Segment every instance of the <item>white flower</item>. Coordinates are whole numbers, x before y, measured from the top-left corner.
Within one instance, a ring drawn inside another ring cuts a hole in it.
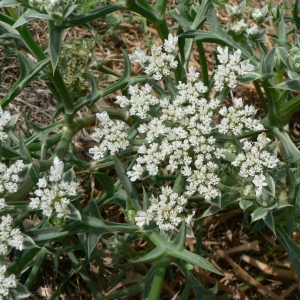
[[[168,36],[168,40],[165,39],[164,44],[164,49],[167,53],[171,53],[175,51],[176,49],[176,45],[178,41],[178,37],[173,37],[172,34],[169,33]]]
[[[240,135],[244,131],[248,130],[259,131],[264,129],[263,125],[259,123],[259,121],[254,118],[256,111],[254,107],[246,105],[244,108],[243,104],[243,100],[240,98],[234,98],[233,101],[233,105],[227,109],[226,107],[221,108],[219,112],[224,118],[222,119],[220,124],[217,126],[220,132],[224,134],[231,132],[236,135]]]
[[[144,169],[143,168],[140,164],[137,164],[132,167],[132,171],[128,171],[127,174],[129,176],[130,180],[134,182],[135,181],[140,178],[143,173]]]
[[[64,166],[64,163],[62,161],[61,162],[57,156],[54,159],[53,164],[54,165],[50,167],[50,173],[49,180],[52,181],[59,181],[61,178]]]
[[[1,216],[0,230],[0,255],[7,255],[8,250],[8,246],[21,250],[23,249],[23,246],[24,238],[20,230],[20,229],[13,228],[13,218],[9,215],[5,216]]]
[[[267,186],[266,177],[262,174],[258,174],[260,175],[255,175],[253,180],[252,181],[256,188],[256,196],[257,196],[261,195],[262,191],[262,187],[265,186]]]
[[[228,47],[222,48],[219,45],[217,49],[219,53],[218,58],[221,64],[217,66],[214,76],[215,88],[216,91],[220,91],[227,86],[231,88],[235,88],[239,82],[237,78],[239,76],[243,76],[254,69],[254,66],[244,61],[241,62],[241,51],[239,49],[229,56],[228,51]]]
[[[145,224],[149,225],[149,223],[151,220],[147,214],[146,212],[142,211],[137,211],[137,216],[135,218],[136,225],[139,227],[143,227]]]
[[[135,52],[133,53],[134,55],[129,57],[130,60],[132,61],[141,62],[139,63],[143,63],[148,60],[147,59],[146,53],[139,48],[136,48]]]
[[[261,10],[262,9],[255,8],[252,13],[252,18],[257,21],[260,21],[264,16]]]
[[[67,217],[70,212],[68,205],[71,203],[69,197],[77,195],[77,190],[78,184],[74,181],[66,182],[62,180],[62,174],[64,166],[63,162],[59,161],[56,157],[50,170],[49,182],[44,178],[39,179],[37,186],[40,188],[34,191],[35,197],[30,198],[30,202],[29,205],[31,209],[37,209],[42,210],[42,212],[45,216],[49,217],[55,214],[59,218]]]
[[[228,51],[228,47],[223,48],[219,46],[217,46],[217,50],[219,54],[217,56],[218,59],[221,64],[226,64],[228,62],[229,56]]]
[[[246,29],[246,32],[249,37],[253,37],[259,34],[260,30],[259,32],[259,28],[255,23],[255,25],[251,27]]]
[[[240,20],[236,23],[232,24],[229,24],[228,30],[230,33],[230,31],[235,33],[236,34],[240,34],[244,33],[247,29],[248,28],[248,24],[247,24],[244,19]]]
[[[0,198],[0,210],[4,208],[5,207],[6,207],[5,199],[4,198]]]
[[[6,298],[9,294],[10,293],[10,289],[14,288],[17,286],[17,282],[14,274],[12,274],[7,277],[6,276],[7,267],[4,265],[3,264],[0,268],[0,299],[4,299],[4,296],[6,300]],[[11,298],[10,296],[9,298]]]
[[[149,225],[149,223],[152,219],[159,226],[160,230],[165,231],[176,231],[178,226],[181,224],[184,219],[184,207],[187,202],[186,198],[177,194],[172,191],[172,188],[167,186],[168,187],[162,187],[162,192],[157,199],[152,195],[149,200],[151,204],[147,211],[147,212],[142,211],[138,211],[135,220],[137,226],[141,227],[145,225],[145,224]],[[190,225],[192,222],[192,216],[187,217]]]
[[[94,154],[93,159],[98,160],[96,159],[102,158],[109,153],[113,155],[121,149],[125,149],[129,144],[127,139],[126,128],[126,124],[122,122],[118,121],[115,122],[109,118],[109,115],[105,111],[100,114],[98,113],[96,114],[97,118],[100,122],[100,127],[102,128],[97,128],[95,132],[91,136],[98,142],[100,142],[100,145],[89,149],[89,153]]]

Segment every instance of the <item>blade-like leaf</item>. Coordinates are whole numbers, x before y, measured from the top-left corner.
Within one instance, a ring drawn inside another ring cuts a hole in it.
[[[97,172],[93,173],[93,174],[106,191],[108,196],[112,196],[114,193],[114,184],[110,176],[104,173]]]
[[[126,170],[122,162],[115,156],[114,155],[114,160],[117,173],[120,180],[124,188],[128,195],[134,206],[137,211],[142,209],[139,198],[139,196],[135,188],[135,187],[128,177],[127,174]]]
[[[50,21],[49,24],[50,28],[49,45],[49,49],[52,67],[53,75],[55,71],[60,57],[61,45],[62,39],[63,29],[58,29],[57,26],[55,26],[53,21]]]

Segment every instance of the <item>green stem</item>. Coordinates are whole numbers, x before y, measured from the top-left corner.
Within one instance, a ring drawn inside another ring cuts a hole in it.
[[[207,64],[206,58],[205,55],[205,51],[203,45],[201,41],[197,41],[196,43],[198,50],[202,72],[203,81],[204,85],[208,87],[209,83],[208,69]]]
[[[263,107],[265,114],[269,113],[268,112],[268,107],[265,99],[258,82],[257,81],[253,81],[256,91],[259,97],[261,103]]]
[[[61,136],[60,140],[57,146],[53,155],[54,156],[58,156],[59,159],[62,159],[66,153],[67,151],[67,149],[72,139],[73,134],[74,134],[72,129],[70,127],[64,126],[62,129]]]
[[[164,259],[157,262],[156,265],[155,273],[151,288],[148,300],[159,300],[164,280],[164,278],[167,266],[169,265],[169,262],[166,260]]]

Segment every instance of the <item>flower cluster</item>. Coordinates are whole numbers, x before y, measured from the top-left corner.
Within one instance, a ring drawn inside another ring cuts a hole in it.
[[[127,141],[126,127],[125,123],[118,121],[115,122],[110,119],[107,113],[105,111],[100,114],[98,113],[96,114],[97,118],[100,122],[101,128],[96,128],[96,132],[91,135],[93,139],[100,143],[99,147],[95,145],[93,148],[89,149],[89,153],[94,154],[93,159],[103,158],[107,154],[108,150],[112,156],[120,149],[125,149],[129,144],[128,139]]]
[[[182,223],[185,204],[187,203],[187,199],[173,192],[171,187],[162,187],[162,193],[157,198],[152,195],[150,199],[149,199],[151,204],[146,212],[142,211],[138,211],[135,220],[137,226],[141,227],[145,225],[145,224],[149,225],[149,222],[153,220],[159,227],[163,231],[167,231],[176,230],[178,226]],[[186,219],[190,220],[192,215],[186,217]]]
[[[9,215],[6,216],[2,216],[1,218],[0,229],[0,255],[4,255],[8,254],[10,247],[17,248],[15,249],[22,250],[23,248],[23,244],[24,238],[19,228],[13,228],[13,218]]]
[[[235,3],[231,6],[232,5],[228,5],[226,4],[225,6],[227,11],[231,14],[232,18],[237,18],[241,17],[243,10],[242,6],[241,6],[236,3]]]
[[[264,14],[262,10],[258,8],[255,8],[252,13],[252,18],[256,21],[260,21],[264,18]]]
[[[150,176],[158,175],[163,164],[170,173],[179,172],[187,177],[189,184],[186,191],[189,196],[197,192],[204,194],[206,199],[209,200],[217,195],[218,191],[216,187],[220,179],[216,174],[217,169],[216,164],[211,162],[224,156],[224,150],[217,147],[215,138],[210,135],[215,127],[213,126],[214,116],[219,107],[219,100],[215,99],[206,100],[202,95],[207,91],[207,87],[198,79],[198,74],[192,66],[187,74],[187,83],[180,82],[176,87],[177,91],[177,96],[173,101],[168,98],[160,99],[159,105],[161,109],[161,113],[158,117],[153,117],[149,122],[141,124],[138,129],[139,133],[144,135],[148,144],[142,145],[138,150],[139,156],[136,163],[128,174],[132,181],[139,179],[146,170]]]
[[[6,127],[11,119],[11,116],[9,112],[7,111],[3,111],[1,107],[0,108],[0,139],[1,141],[5,141],[6,140],[8,136],[7,135],[4,131],[5,125]]]
[[[228,47],[222,48],[218,45],[217,50],[219,54],[217,56],[220,63],[215,71],[214,77],[215,85],[215,91],[221,91],[225,87],[229,86],[232,89],[236,87],[238,83],[238,76],[243,76],[249,72],[253,71],[254,66],[244,61],[241,61],[241,50],[236,50],[233,54],[229,54]]]
[[[143,85],[145,86],[139,87],[138,85],[132,86],[130,86],[128,91],[130,95],[130,99],[129,99],[124,96],[117,96],[117,101],[115,101],[115,103],[120,105],[121,108],[127,107],[129,110],[129,114],[137,116],[142,119],[145,119],[150,109],[150,108],[159,103],[159,99],[152,92],[152,87],[148,84]]]
[[[168,36],[168,40],[165,40],[164,46],[154,44],[151,49],[151,56],[147,56],[146,53],[139,48],[133,53],[134,55],[130,57],[130,60],[140,62],[144,66],[144,70],[146,74],[153,74],[153,78],[156,80],[161,80],[165,76],[170,75],[171,70],[173,70],[177,67],[178,63],[175,59],[176,57],[176,46],[178,39],[177,37],[173,37],[170,33]]]
[[[18,160],[9,167],[7,167],[4,163],[0,163],[0,195],[4,195],[7,193],[13,193],[17,192],[19,184],[20,183],[22,179],[19,177],[18,173],[19,173],[23,170],[25,166],[22,160]],[[4,208],[6,206],[4,198],[0,198],[0,209]]]
[[[17,286],[17,282],[14,274],[11,274],[11,275],[7,277],[6,275],[7,267],[4,265],[3,264],[0,268],[0,300],[5,299],[6,299],[6,296],[8,296],[10,292],[10,289],[14,288]]]
[[[29,206],[33,209],[40,209],[45,216],[49,217],[56,213],[57,218],[62,218],[67,216],[70,212],[68,206],[71,202],[70,197],[77,195],[77,183],[73,181],[67,182],[63,181],[63,175],[64,163],[57,158],[59,157],[55,157],[53,165],[50,169],[50,173],[48,177],[49,182],[44,178],[40,178],[38,184],[39,189],[35,190],[34,194],[38,197],[30,198]]]
[[[228,29],[229,32],[232,32],[236,34],[241,34],[245,33],[248,27],[248,24],[244,21],[246,20],[242,19],[236,22],[237,23],[229,24]]]
[[[257,36],[260,32],[259,28],[256,24],[254,25],[253,26],[246,29],[247,36],[250,38],[253,37]]]
[[[248,105],[244,106],[242,98],[237,98],[233,99],[233,106],[228,108],[224,106],[219,110],[219,114],[223,117],[220,124],[217,126],[220,132],[224,134],[231,132],[237,135],[241,134],[244,130],[260,131],[264,129],[263,125],[259,123],[259,120],[255,119],[254,116],[256,114],[256,110],[253,105]]]
[[[266,178],[264,174],[267,169],[273,169],[277,167],[278,159],[267,151],[266,147],[270,144],[271,140],[267,138],[265,133],[261,133],[257,138],[257,142],[253,142],[245,141],[243,147],[243,152],[238,154],[236,158],[232,163],[232,165],[239,168],[239,175],[248,181],[252,181],[255,188],[255,192],[257,197],[261,195],[263,186],[267,186]]]

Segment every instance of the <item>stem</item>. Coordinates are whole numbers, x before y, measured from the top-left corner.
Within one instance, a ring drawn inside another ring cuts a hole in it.
[[[155,273],[151,288],[148,300],[159,300],[164,280],[164,278],[167,266],[169,265],[169,262],[166,260],[164,259],[157,262],[156,265]]]
[[[53,154],[54,157],[54,155],[58,156],[59,159],[62,159],[66,153],[68,147],[73,135],[73,130],[70,129],[70,127],[64,126],[62,129],[61,136],[60,140]]]
[[[205,51],[203,45],[201,41],[197,41],[196,43],[198,50],[200,62],[202,70],[202,74],[203,80],[204,85],[208,87],[209,83],[208,69],[207,64],[206,58],[205,55]]]
[[[257,81],[253,81],[256,91],[259,97],[261,103],[263,107],[265,114],[269,113],[268,112],[268,107],[265,99],[262,92],[260,87]]]

